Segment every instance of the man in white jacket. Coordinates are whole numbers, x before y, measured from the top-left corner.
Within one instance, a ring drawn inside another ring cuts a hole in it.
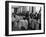
[[[28,27],[28,21],[26,20],[20,20],[18,24],[19,29],[21,29],[21,27],[24,27],[26,30]]]

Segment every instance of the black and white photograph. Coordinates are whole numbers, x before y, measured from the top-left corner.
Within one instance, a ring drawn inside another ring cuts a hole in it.
[[[12,8],[12,17],[11,15],[12,23],[12,31],[19,30],[41,30],[41,7],[28,6],[12,6],[11,10]],[[38,11],[37,9],[38,7]]]
[[[44,17],[45,14],[44,13],[45,13],[45,10],[44,7],[46,7],[44,6],[44,3],[31,3],[31,2],[29,3],[29,2],[27,2],[25,3],[25,2],[20,2],[18,3],[18,2],[15,2],[13,1],[13,2],[8,2],[8,1],[6,2],[6,8],[7,10],[6,10],[7,13],[6,15],[7,18],[6,19],[8,20],[6,22],[7,22],[7,28],[6,29],[8,29],[8,31],[6,30],[6,33],[7,35],[16,35],[17,34],[18,35],[18,34],[35,34],[36,33],[37,34],[37,33],[40,34],[40,33],[44,33],[44,19],[45,17]],[[7,34],[7,32],[9,33]],[[8,17],[7,17],[8,16]]]

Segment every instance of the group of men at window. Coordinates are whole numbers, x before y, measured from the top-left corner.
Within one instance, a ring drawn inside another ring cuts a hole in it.
[[[29,15],[29,11],[24,11],[21,13],[22,12],[18,13],[16,12],[12,13],[12,24],[13,30],[37,30],[41,29],[41,7],[38,14],[37,12],[33,13],[33,9],[32,11]]]

